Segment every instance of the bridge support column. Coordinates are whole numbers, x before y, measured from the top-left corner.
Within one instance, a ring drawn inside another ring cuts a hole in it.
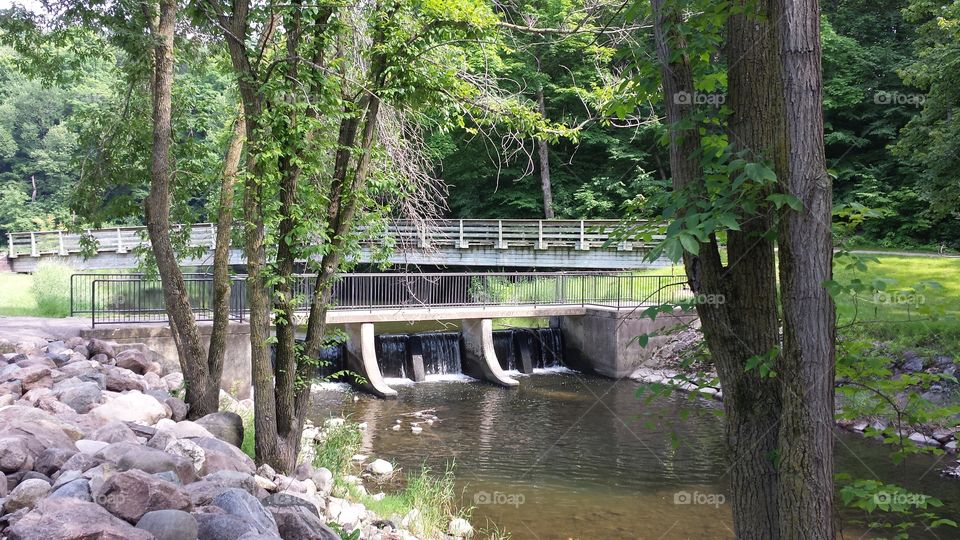
[[[513,387],[519,385],[518,381],[507,376],[501,368],[494,349],[491,319],[462,320],[462,332],[463,340],[462,361],[464,373],[472,377],[506,387]]]
[[[398,393],[385,383],[376,357],[374,323],[360,323],[343,325],[348,337],[346,345],[346,367],[364,378],[367,382],[363,385],[364,389],[381,398],[395,397]]]

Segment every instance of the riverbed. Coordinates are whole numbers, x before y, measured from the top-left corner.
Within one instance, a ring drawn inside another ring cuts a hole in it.
[[[680,394],[648,400],[637,392],[644,386],[631,380],[617,381],[570,372],[560,368],[520,377],[520,388],[505,389],[455,376],[417,384],[393,384],[400,394],[396,400],[381,400],[337,388],[316,391],[312,416],[315,422],[331,416],[345,416],[356,422],[367,422],[363,453],[388,459],[407,471],[417,471],[424,464],[439,472],[452,463],[463,505],[475,507],[471,521],[479,528],[491,523],[511,533],[513,539],[733,538],[720,402]],[[938,477],[935,457],[916,456],[895,467],[889,459],[889,448],[837,430],[835,445],[837,471],[894,483],[941,498],[946,506],[938,511],[944,516],[960,516],[960,482]],[[440,420],[414,435],[405,413],[433,408]],[[856,512],[844,512],[844,532],[863,534]],[[940,538],[960,536],[957,530],[937,530]],[[403,422],[399,430],[391,429],[399,418]]]

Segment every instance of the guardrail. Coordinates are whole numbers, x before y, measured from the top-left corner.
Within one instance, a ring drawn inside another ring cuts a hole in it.
[[[408,248],[454,247],[460,249],[482,248],[505,249],[524,247],[541,250],[560,248],[586,250],[603,248],[627,250],[643,247],[643,242],[614,242],[611,233],[625,223],[615,220],[497,220],[466,219],[462,220],[435,220],[420,224],[404,220],[393,221],[388,226],[385,234],[401,247]],[[149,247],[145,227],[118,227],[75,232],[61,230],[55,231],[14,232],[8,234],[8,249],[10,258],[20,257],[65,256],[94,252],[127,253],[141,247]],[[188,246],[214,249],[216,236],[216,224],[204,223],[190,226]],[[368,238],[365,242],[370,245],[382,245],[383,235],[378,234],[376,238]],[[174,230],[182,232],[184,225],[175,225]]]
[[[332,289],[331,310],[359,310],[542,305],[604,306],[617,308],[680,302],[693,297],[683,276],[637,275],[626,273],[581,272],[542,273],[534,272],[504,273],[432,273],[402,274],[380,273],[347,274],[340,277]],[[79,274],[71,282],[71,311],[76,314],[90,313],[93,325],[111,323],[164,322],[166,318],[160,281],[140,275],[122,274]],[[198,320],[212,320],[212,277],[208,274],[190,274],[185,276],[189,296]],[[297,275],[294,283],[295,309],[299,312],[308,312],[314,291],[314,275]],[[234,276],[231,295],[231,319],[242,320],[247,310],[244,276]],[[87,305],[80,299],[81,295],[90,299]]]

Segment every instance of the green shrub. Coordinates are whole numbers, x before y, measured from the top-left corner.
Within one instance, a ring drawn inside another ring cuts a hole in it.
[[[67,317],[70,312],[70,279],[74,270],[69,266],[60,262],[50,261],[40,261],[33,275],[32,291],[40,314],[46,317]]]
[[[328,427],[323,430],[323,440],[317,443],[314,461],[314,467],[324,467],[330,470],[337,479],[348,473],[354,455],[359,451],[362,443],[362,435],[359,427],[355,424],[347,422],[341,425]]]

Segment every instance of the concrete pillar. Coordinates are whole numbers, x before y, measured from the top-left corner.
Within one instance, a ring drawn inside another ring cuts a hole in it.
[[[519,385],[518,381],[507,376],[502,369],[494,351],[491,319],[462,320],[462,333],[463,339],[462,362],[464,373],[472,377],[506,387],[513,387]]]
[[[422,342],[419,336],[413,335],[408,342],[408,353],[407,366],[410,377],[414,382],[423,382],[425,379],[425,369],[422,351]]]
[[[344,324],[344,329],[348,337],[346,345],[346,368],[362,376],[366,381],[362,388],[381,398],[395,397],[398,393],[384,382],[376,357],[374,323]]]

